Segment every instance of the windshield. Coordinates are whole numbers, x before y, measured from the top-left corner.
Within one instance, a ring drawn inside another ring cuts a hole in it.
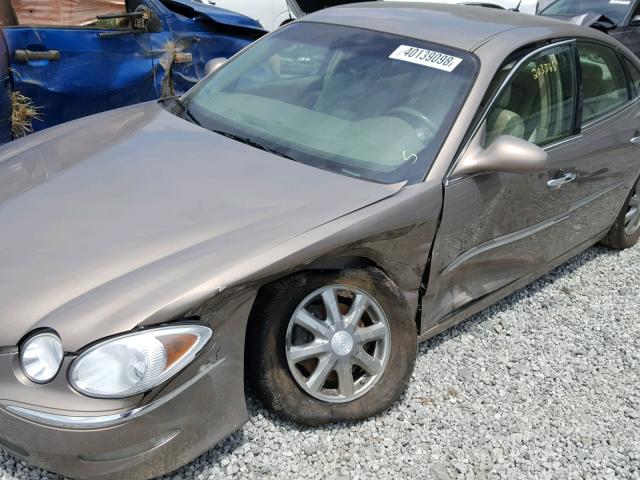
[[[542,15],[561,15],[574,16],[586,13],[595,13],[607,16],[612,21],[618,25],[621,24],[629,8],[630,0],[557,0],[541,12]]]
[[[298,23],[282,29],[250,47],[189,93],[182,101],[187,113],[186,118],[210,129],[299,162],[345,174],[385,183],[422,180],[440,148],[471,86],[476,67],[474,58],[464,52],[407,38],[348,27],[309,23]]]

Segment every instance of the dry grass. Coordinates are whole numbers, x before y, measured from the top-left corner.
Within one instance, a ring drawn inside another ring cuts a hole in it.
[[[12,110],[11,120],[12,126],[12,134],[14,138],[20,138],[25,136],[33,131],[32,120],[41,120],[41,111],[40,107],[36,106],[30,98],[25,96],[18,92],[13,92],[11,96]]]

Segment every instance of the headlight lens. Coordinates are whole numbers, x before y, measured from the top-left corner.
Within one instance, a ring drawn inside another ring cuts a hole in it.
[[[54,333],[47,332],[35,335],[27,340],[21,347],[20,356],[21,366],[24,373],[29,380],[38,383],[46,383],[52,380],[56,375],[59,369],[63,359],[64,353],[61,341]]]
[[[188,365],[212,336],[211,328],[199,325],[184,325],[182,326],[170,326],[142,331],[110,339],[96,345],[81,354],[72,364],[69,371],[69,381],[76,390],[88,396],[103,398],[119,398],[138,394],[146,391],[164,382]]]

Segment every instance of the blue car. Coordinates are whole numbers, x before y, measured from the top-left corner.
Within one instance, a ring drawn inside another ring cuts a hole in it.
[[[205,76],[205,64],[212,59],[231,56],[266,33],[258,22],[242,15],[191,0],[126,0],[126,12],[98,17],[96,23],[86,27],[46,27],[21,25],[3,26],[0,30],[0,144],[16,137],[84,116],[119,107],[183,93]]]

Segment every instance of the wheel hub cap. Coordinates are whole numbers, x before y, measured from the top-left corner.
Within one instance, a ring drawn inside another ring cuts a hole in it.
[[[348,355],[352,352],[354,344],[353,338],[348,332],[344,331],[337,331],[333,336],[331,342],[331,346],[335,354],[342,356]]]
[[[384,373],[390,353],[390,328],[385,314],[375,299],[365,292],[351,286],[331,285],[317,290],[303,299],[294,312],[288,324],[285,347],[288,366],[296,382],[306,393],[320,400],[335,403],[351,401],[363,395],[375,385]]]

